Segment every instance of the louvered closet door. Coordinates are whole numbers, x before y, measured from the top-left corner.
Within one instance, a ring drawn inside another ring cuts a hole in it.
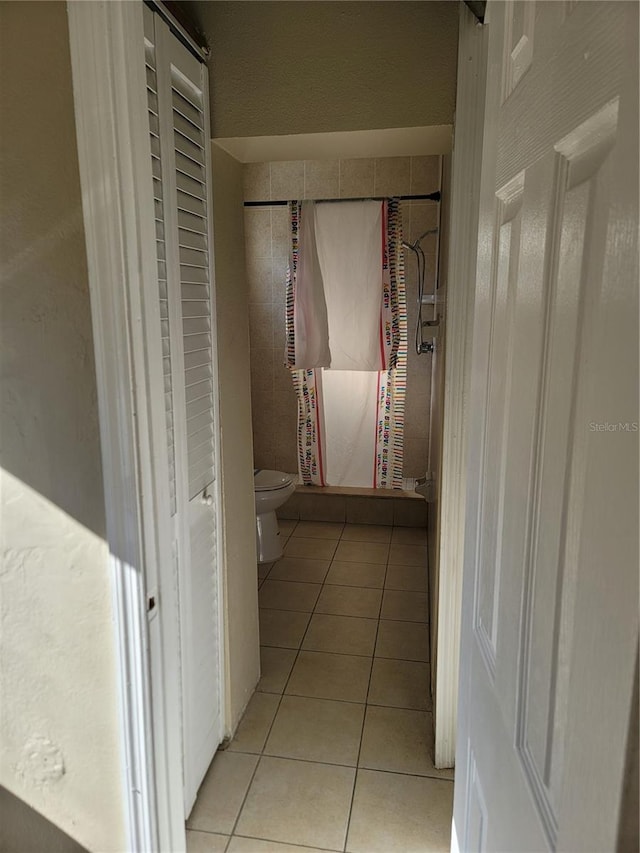
[[[174,525],[176,569],[179,587],[182,666],[185,808],[187,815],[222,736],[221,691],[221,636],[219,567],[217,563],[217,521],[219,505],[216,477],[217,441],[212,283],[210,278],[209,229],[206,68],[183,46],[157,16],[145,9],[146,56],[158,258],[158,290],[165,383],[164,387],[172,521]]]

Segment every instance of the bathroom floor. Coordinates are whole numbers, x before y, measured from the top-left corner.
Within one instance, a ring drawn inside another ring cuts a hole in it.
[[[200,791],[188,824],[188,853],[256,853],[325,850],[359,853],[412,853],[449,850],[453,792],[453,770],[437,771],[432,764],[432,722],[429,681],[426,533],[425,529],[300,521],[280,521],[281,534],[286,541],[283,558],[272,564],[258,566],[262,677],[229,749],[217,753]]]

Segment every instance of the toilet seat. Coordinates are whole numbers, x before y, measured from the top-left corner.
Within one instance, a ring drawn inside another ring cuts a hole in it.
[[[272,491],[286,488],[291,485],[292,481],[291,476],[282,472],[263,469],[258,469],[254,476],[254,490],[257,492]]]

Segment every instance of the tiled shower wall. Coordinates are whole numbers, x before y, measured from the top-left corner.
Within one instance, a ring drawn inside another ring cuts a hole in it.
[[[289,371],[284,365],[285,329],[285,287],[289,245],[289,216],[287,207],[245,208],[246,261],[249,291],[250,345],[254,458],[255,467],[297,472],[296,433],[297,406]],[[245,165],[245,201],[266,201],[308,198],[360,198],[432,193],[440,188],[440,156],[276,162]],[[405,477],[420,477],[427,471],[431,370],[431,354],[416,355],[414,343],[417,308],[416,256],[405,249],[405,275],[407,296],[409,349],[405,425]],[[438,203],[406,200],[402,205],[404,239],[411,241],[438,224]],[[437,242],[435,237],[428,237],[422,243],[427,263],[425,291],[433,293]],[[428,306],[425,320],[432,315]]]

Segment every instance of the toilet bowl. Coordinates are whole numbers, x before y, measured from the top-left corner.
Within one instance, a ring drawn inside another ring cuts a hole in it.
[[[282,472],[260,469],[255,469],[254,474],[254,488],[256,515],[256,544],[259,563],[272,562],[282,557],[282,548],[276,514],[276,510],[295,492],[295,486],[290,475]]]

